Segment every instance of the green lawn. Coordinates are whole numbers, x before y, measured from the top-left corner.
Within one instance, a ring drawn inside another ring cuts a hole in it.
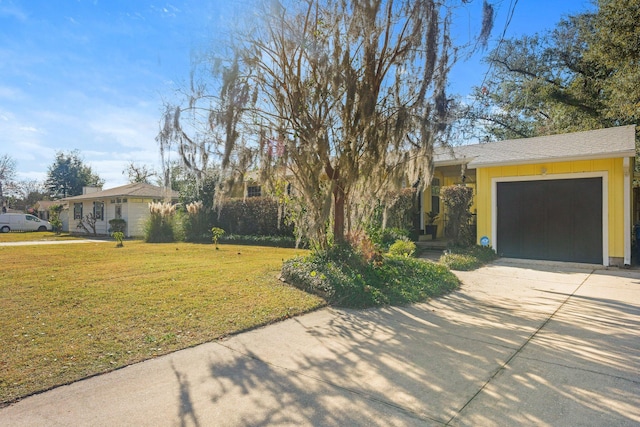
[[[306,252],[301,250],[223,245],[217,251],[213,245],[177,244],[146,244],[140,241],[125,241],[123,248],[115,248],[115,242],[0,247],[0,404],[46,389],[194,345],[318,308],[324,304],[323,300],[281,283],[277,278],[283,260]],[[45,237],[47,233],[22,233]]]

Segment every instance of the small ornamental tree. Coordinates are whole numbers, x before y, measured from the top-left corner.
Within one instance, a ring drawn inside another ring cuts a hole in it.
[[[97,237],[97,231],[96,227],[97,219],[92,212],[89,214],[85,215],[83,219],[79,221],[76,228],[84,230],[87,234],[91,234]]]
[[[52,205],[49,209],[50,216],[49,221],[52,225],[53,229],[58,236],[61,232],[63,224],[60,218],[60,214],[64,206],[60,204]]]
[[[217,227],[213,227],[211,230],[212,236],[212,240],[214,244],[216,249],[219,249],[218,245],[218,241],[221,236],[225,234],[225,231],[222,229]]]
[[[470,222],[471,215],[470,208],[473,201],[473,188],[462,185],[454,185],[450,186],[442,187],[440,191],[440,196],[447,210],[449,220],[448,222],[450,233],[454,246],[471,246],[474,242]]]
[[[113,232],[112,235],[113,237],[116,241],[117,242],[116,247],[123,247],[124,233],[119,231],[115,231],[117,232]]]

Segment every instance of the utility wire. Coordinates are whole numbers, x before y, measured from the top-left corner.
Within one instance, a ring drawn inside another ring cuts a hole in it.
[[[515,11],[517,5],[519,0],[510,0],[509,7],[507,11],[507,16],[504,27],[497,44],[495,50],[497,51],[500,47],[504,41],[506,36],[507,31],[512,21]],[[493,63],[489,62],[488,68],[483,77],[482,81],[480,85],[481,91],[485,86],[486,81],[493,67]],[[475,107],[476,103],[478,102],[478,98],[475,96],[471,104],[471,112]]]
[[[519,0],[511,0],[507,14],[507,18],[501,35],[495,50],[498,50],[504,41],[508,28],[512,21],[515,11],[515,9]],[[490,72],[493,66],[493,62],[489,62],[488,68],[484,76],[480,87],[483,87]]]

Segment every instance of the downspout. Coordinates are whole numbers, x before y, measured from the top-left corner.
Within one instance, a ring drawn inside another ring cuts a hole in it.
[[[624,266],[631,266],[631,236],[632,232],[631,225],[631,185],[632,175],[630,169],[630,159],[626,156],[623,160],[624,182],[624,236]]]

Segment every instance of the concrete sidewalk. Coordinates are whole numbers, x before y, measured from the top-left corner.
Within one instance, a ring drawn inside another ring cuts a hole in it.
[[[0,242],[0,246],[19,246],[42,245],[48,245],[69,244],[92,243],[100,243],[109,242],[114,243],[115,239],[110,241],[105,239],[82,239],[78,240],[56,240],[50,241],[46,240],[38,241],[31,241],[9,242]]]
[[[497,426],[534,425],[628,426],[640,424],[640,271],[588,270],[560,264],[514,264],[501,261],[474,272],[458,273],[464,283],[459,291],[425,304],[360,311],[326,309],[209,344],[202,345],[30,397],[0,410],[0,426],[132,425],[235,426],[281,425],[350,426],[356,425],[439,426]]]

